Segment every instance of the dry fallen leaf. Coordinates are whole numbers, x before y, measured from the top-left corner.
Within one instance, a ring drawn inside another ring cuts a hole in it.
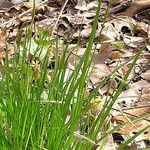
[[[140,100],[141,96],[141,91],[143,91],[142,93],[144,94],[145,92],[143,90],[148,88],[149,86],[149,82],[142,80],[141,81],[134,83],[130,84],[127,90],[123,91],[119,96],[117,100],[118,103],[123,103],[127,106],[133,106],[134,103]]]
[[[4,28],[0,30],[0,50],[2,50],[5,45],[6,37],[7,30],[8,29]]]
[[[118,134],[119,133],[123,135],[128,135],[132,136],[143,128],[149,125],[150,125],[150,122],[147,120],[141,120],[135,123],[130,124],[132,123],[130,123],[124,126],[120,129],[118,130]],[[128,119],[132,119],[136,117],[143,116],[145,114],[149,114],[150,112],[150,107],[142,107],[141,105],[141,108],[129,109],[124,111],[125,114],[131,114],[129,115],[128,115]],[[113,120],[117,125],[120,124],[128,122],[127,118],[123,115],[119,114],[121,115],[114,116]],[[145,139],[146,140],[150,140],[150,129],[146,129],[148,130],[146,131],[138,137],[141,140]]]
[[[146,80],[149,81],[150,81],[150,70],[147,71],[141,74],[141,77]]]
[[[142,121],[139,121],[135,123],[134,122],[134,126],[130,124],[125,126],[119,130],[118,129],[118,133],[122,134],[123,135],[127,135],[132,136],[136,133],[138,132],[143,128],[149,125],[150,125],[150,124],[149,122],[145,120],[140,120]],[[148,130],[146,131],[137,138],[140,138],[140,140],[150,140],[150,130]],[[120,115],[120,119],[118,115],[118,119],[116,116],[116,120],[119,120],[124,123],[128,121],[125,121]]]
[[[113,60],[118,59],[122,58],[121,57],[121,53],[117,51],[113,51],[110,55],[109,58]]]
[[[147,87],[142,90],[142,94],[141,97],[142,99],[150,102],[150,83]]]
[[[96,63],[95,68],[93,72],[91,78],[90,76],[91,81],[94,85],[98,83],[103,77],[110,73],[110,70],[106,64],[97,64]]]
[[[0,10],[7,10],[13,6],[13,3],[11,1],[7,0],[1,0],[0,3]]]

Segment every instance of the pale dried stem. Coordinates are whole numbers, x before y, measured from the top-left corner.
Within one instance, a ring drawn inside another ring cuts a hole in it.
[[[55,31],[58,24],[60,18],[69,0],[66,0],[60,12],[55,24],[52,31],[51,37],[51,39]]]

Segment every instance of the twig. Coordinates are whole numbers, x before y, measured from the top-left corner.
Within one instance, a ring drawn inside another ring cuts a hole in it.
[[[6,26],[8,24],[21,17],[31,12],[32,12],[33,8],[30,8],[30,9],[24,12],[17,16],[13,18],[8,21],[1,24],[0,27]],[[49,1],[47,0],[46,0],[34,6],[37,7],[46,3],[47,2]]]
[[[134,109],[145,108],[150,107],[150,104],[147,105],[135,106],[133,108],[129,108],[123,109],[121,110],[124,111]]]
[[[123,2],[125,1],[121,2],[122,3],[116,6],[110,10],[110,13],[116,13],[130,6],[131,6],[132,2],[132,1],[133,0],[129,1],[125,2],[127,1]]]
[[[53,37],[53,35],[55,31],[60,18],[63,12],[63,11],[67,4],[69,0],[66,0],[60,12],[55,24],[52,31],[51,37]]]

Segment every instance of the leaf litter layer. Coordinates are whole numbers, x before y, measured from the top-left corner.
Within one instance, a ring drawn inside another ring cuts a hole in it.
[[[30,3],[22,3],[15,5],[8,9],[2,11],[0,20],[1,22],[0,48],[1,94],[1,129],[3,139],[1,143],[2,147],[7,148],[16,142],[16,147],[30,147],[49,148],[53,146],[56,148],[66,147],[90,149],[91,147],[109,149],[113,144],[113,149],[119,149],[117,146],[124,147],[128,144],[128,148],[143,148],[148,147],[149,135],[149,119],[147,118],[142,120],[142,116],[150,112],[149,102],[150,98],[149,62],[150,58],[149,43],[149,25],[143,22],[139,22],[127,16],[113,16],[113,14],[109,14],[118,4],[109,5],[103,1],[101,5],[101,13],[98,19],[96,30],[96,34],[92,33],[94,19],[98,5],[98,1],[76,3],[68,2],[63,11],[59,0],[55,5],[48,1],[41,4],[36,4],[34,10],[34,5]],[[106,137],[104,133],[109,131],[119,125],[123,125],[122,126]],[[67,139],[66,143],[62,142],[64,135]],[[132,119],[141,118],[137,121],[132,123]],[[140,57],[134,62],[137,58],[139,51],[141,51]],[[16,128],[18,120],[20,128]],[[143,133],[136,138],[139,132]],[[13,114],[16,115],[12,122]],[[28,117],[30,113],[32,120]],[[58,24],[56,23],[60,16]],[[15,133],[19,133],[14,137]],[[38,111],[38,114],[33,114]],[[53,144],[56,137],[57,139]]]

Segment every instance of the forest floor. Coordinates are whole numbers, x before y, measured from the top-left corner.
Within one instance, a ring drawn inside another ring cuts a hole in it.
[[[103,105],[108,97],[112,97],[119,85],[130,68],[131,64],[131,60],[137,52],[141,51],[141,54],[130,74],[126,82],[126,86],[120,94],[112,108],[107,121],[110,121],[112,127],[114,127],[125,122],[129,122],[133,119],[150,113],[150,3],[146,0],[141,1],[139,0],[133,2],[126,0],[124,1],[116,0],[110,4],[110,0],[102,1],[99,19],[96,33],[92,49],[92,55],[91,60],[94,65],[88,86],[86,88],[86,94],[89,94],[97,86],[99,82],[114,71],[118,65],[125,63],[122,67],[116,70],[115,75],[108,79],[103,86],[99,88],[96,100],[100,101],[101,103],[100,107],[94,107],[92,111],[92,116],[98,116],[101,110],[102,105]],[[14,4],[9,1],[0,2],[0,73],[5,62],[6,52],[6,40],[8,47],[8,55],[10,60],[13,56],[19,40],[18,36],[25,37],[26,30],[32,22],[34,27],[32,31],[31,50],[28,56],[29,60],[34,54],[38,45],[41,41],[35,40],[40,37],[39,32],[49,32],[48,35],[52,38],[58,36],[58,49],[61,56],[61,50],[64,45],[68,45],[68,52],[70,55],[68,63],[68,70],[74,70],[74,61],[78,62],[86,50],[91,32],[94,19],[98,5],[98,0],[91,0],[87,2],[86,0],[78,0],[77,2],[73,0],[66,1],[56,0],[52,1],[46,1],[35,4],[35,8],[34,21],[32,17],[33,4],[29,2],[23,2],[18,4]],[[117,149],[117,145],[129,137],[133,136],[146,126],[150,126],[150,116],[146,119],[142,119],[135,123],[131,123],[112,134],[104,148],[106,150],[112,149]],[[128,145],[128,149],[146,148],[150,147],[150,128],[149,128],[137,137],[131,145]],[[42,53],[38,59],[42,60],[46,54],[46,50],[43,49]],[[52,70],[49,70],[48,76],[53,77]],[[51,59],[55,60],[55,56],[52,51]],[[20,42],[23,43],[23,37]]]

